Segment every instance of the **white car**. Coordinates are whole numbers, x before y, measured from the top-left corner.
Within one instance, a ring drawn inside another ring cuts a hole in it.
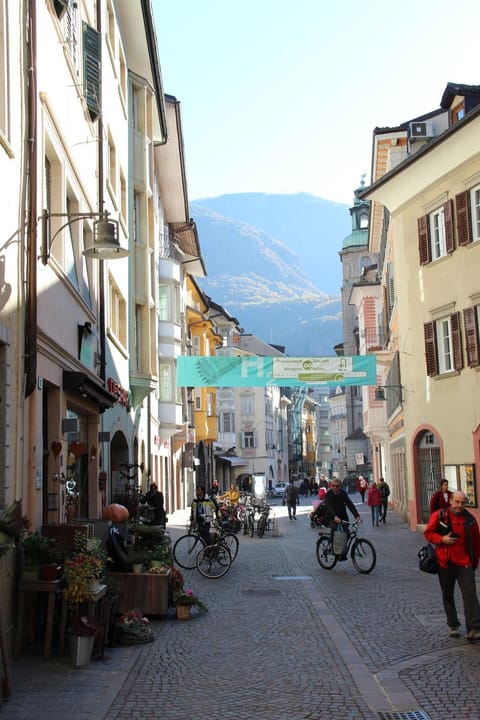
[[[287,484],[283,482],[279,482],[274,485],[272,489],[272,493],[273,497],[280,497],[284,498],[287,485]]]

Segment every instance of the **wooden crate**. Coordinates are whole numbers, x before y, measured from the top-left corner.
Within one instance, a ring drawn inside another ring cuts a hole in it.
[[[146,615],[160,616],[168,614],[168,595],[169,581],[168,576],[151,573],[129,573],[115,572],[107,574],[107,584],[111,579],[119,593],[116,612],[122,614],[129,610],[139,609]]]

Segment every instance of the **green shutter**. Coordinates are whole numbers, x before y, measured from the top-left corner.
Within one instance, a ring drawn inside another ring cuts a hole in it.
[[[96,120],[100,112],[100,84],[101,58],[100,33],[94,28],[83,22],[83,62],[84,84],[84,94],[87,105],[92,121]]]

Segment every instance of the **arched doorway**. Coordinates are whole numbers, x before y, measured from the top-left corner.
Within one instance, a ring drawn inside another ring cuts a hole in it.
[[[416,447],[418,474],[418,481],[420,508],[419,519],[422,524],[427,523],[430,515],[430,500],[433,494],[438,487],[441,477],[441,458],[439,441],[435,434],[430,430],[421,432],[418,437],[416,443]]]

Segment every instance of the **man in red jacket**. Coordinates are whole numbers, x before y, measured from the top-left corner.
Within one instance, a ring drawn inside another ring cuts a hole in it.
[[[455,581],[459,586],[463,600],[467,634],[467,639],[472,642],[480,639],[480,607],[476,591],[474,573],[480,558],[480,531],[476,520],[464,507],[466,498],[463,492],[454,491],[450,500],[450,506],[446,511],[438,510],[431,515],[424,532],[425,539],[435,545],[435,552],[439,568],[439,578],[450,637],[459,637],[459,624],[454,598]]]

